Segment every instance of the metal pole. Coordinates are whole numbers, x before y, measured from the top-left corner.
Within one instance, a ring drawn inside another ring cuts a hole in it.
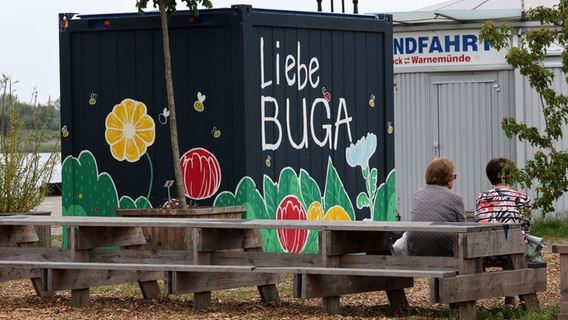
[[[345,4],[344,1],[346,0],[342,0],[342,13],[345,13]]]
[[[353,13],[355,14],[358,14],[358,0],[353,0],[353,6],[354,4],[353,11],[354,9]]]
[[[331,4],[331,12],[334,12],[334,0],[330,0]]]
[[[318,12],[322,12],[322,6],[321,4],[322,0],[316,0],[317,4],[317,8]]]

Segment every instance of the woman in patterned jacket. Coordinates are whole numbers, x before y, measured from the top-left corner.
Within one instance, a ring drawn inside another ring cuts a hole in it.
[[[511,179],[510,174],[511,170],[515,166],[514,162],[506,158],[494,158],[489,161],[486,167],[486,174],[494,188],[481,193],[476,196],[476,207],[474,215],[474,221],[482,223],[512,223],[521,224],[521,231],[525,236],[530,232],[530,215],[532,210],[531,199],[524,193],[511,188],[510,184]],[[484,262],[491,265],[503,265],[504,268],[509,261],[503,261],[503,257],[494,257]],[[515,306],[515,297],[505,297],[505,303],[506,307],[511,308]]]
[[[493,188],[481,193],[476,196],[476,209],[474,215],[474,221],[482,223],[513,223],[522,224],[521,230],[524,235],[529,233],[530,229],[530,216],[532,209],[531,200],[525,193],[512,189],[510,185],[509,171],[516,165],[511,160],[504,158],[496,158],[490,160],[486,167],[486,173],[488,178],[493,186]]]

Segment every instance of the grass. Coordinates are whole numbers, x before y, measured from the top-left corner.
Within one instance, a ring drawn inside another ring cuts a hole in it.
[[[547,239],[549,242],[556,241],[564,239],[568,239],[568,219],[564,218],[563,219],[551,218],[540,218],[535,221],[531,227],[531,235]]]
[[[554,319],[554,316],[560,312],[559,307],[555,306],[546,310],[538,311],[531,310],[527,311],[517,308],[518,309],[511,310],[504,308],[498,309],[488,310],[482,307],[478,309],[477,316],[477,320],[501,320],[508,319],[531,320],[550,320]]]
[[[62,235],[52,235],[51,238],[51,247],[58,248],[62,248],[63,240],[63,239]]]

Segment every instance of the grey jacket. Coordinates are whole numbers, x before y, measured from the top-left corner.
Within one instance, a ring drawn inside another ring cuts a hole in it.
[[[450,222],[465,222],[466,218],[463,197],[444,186],[436,185],[428,185],[417,190],[414,195],[412,204],[411,217],[411,221]],[[415,232],[409,232],[407,236],[408,238],[408,250],[410,255],[427,256],[454,256],[454,233],[437,233]]]

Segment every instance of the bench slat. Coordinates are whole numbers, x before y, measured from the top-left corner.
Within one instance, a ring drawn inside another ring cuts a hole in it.
[[[112,217],[90,216],[64,216],[60,217],[46,216],[12,215],[6,216],[0,215],[0,225],[35,225],[111,227],[173,227],[239,229],[291,229],[314,230],[363,231],[385,231],[389,232],[398,231],[447,232],[463,233],[496,230],[503,230],[503,224],[459,223],[431,222],[401,221],[335,221],[313,220],[280,220],[262,219],[250,220],[228,219],[161,218],[143,217]],[[509,227],[514,228],[514,224]]]
[[[64,262],[42,261],[14,261],[4,260],[0,262],[0,267],[34,268],[57,269],[70,269],[105,270],[122,270],[145,271],[165,271],[188,272],[252,272],[255,266],[234,266],[212,265],[199,265],[155,264],[114,263],[79,262]]]
[[[33,268],[58,269],[76,269],[99,270],[125,270],[148,271],[163,271],[190,272],[245,272],[268,273],[309,274],[334,275],[374,276],[395,277],[426,277],[441,278],[456,277],[456,272],[451,271],[417,270],[381,269],[349,268],[304,267],[274,267],[240,266],[210,265],[156,264],[112,263],[84,262],[65,262],[43,261],[13,261],[5,260],[0,262],[0,267]]]
[[[267,267],[257,266],[254,271],[260,272],[275,273],[306,274],[337,275],[371,276],[398,277],[420,277],[443,278],[456,277],[456,271],[417,270],[385,269],[348,268],[337,268],[315,267]]]

